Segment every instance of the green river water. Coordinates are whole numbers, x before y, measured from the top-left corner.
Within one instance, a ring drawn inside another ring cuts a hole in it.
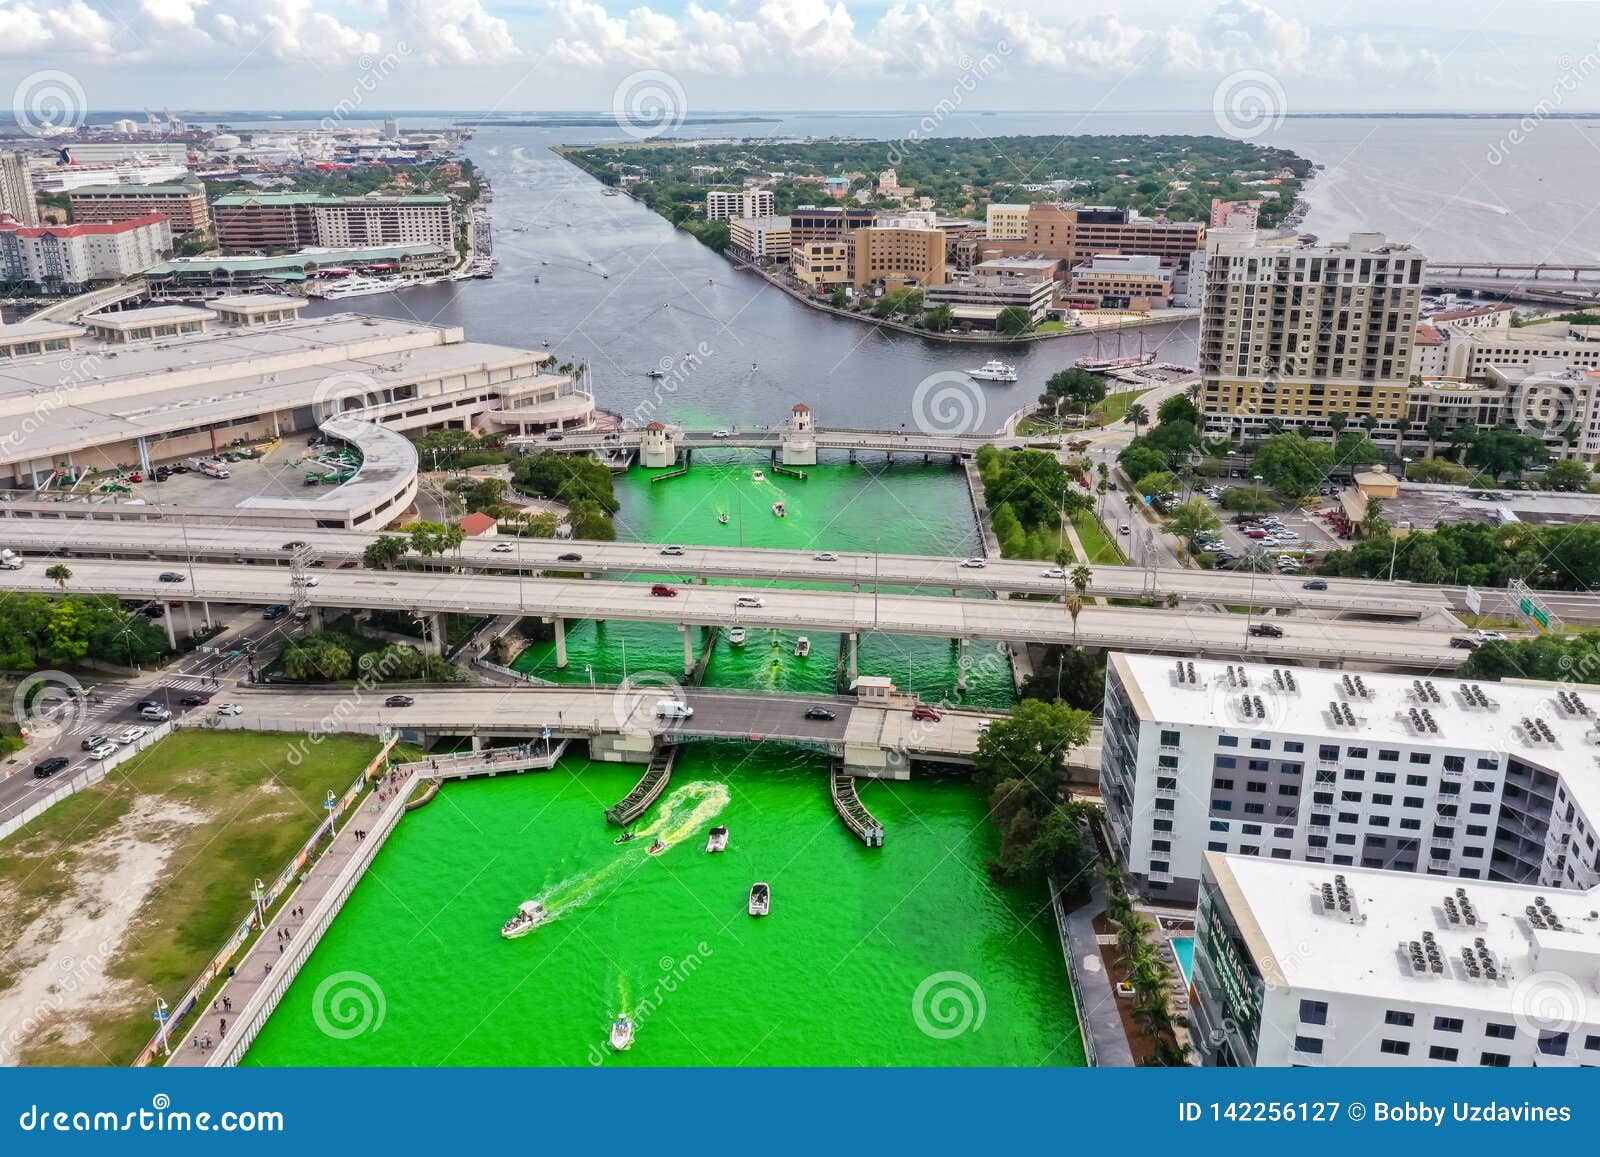
[[[619,847],[601,812],[629,791],[641,769],[568,758],[553,772],[456,783],[401,823],[245,1058],[250,1065],[1082,1065],[1082,1050],[1056,928],[1043,893],[995,888],[982,866],[997,842],[980,797],[965,782],[862,782],[861,799],[886,826],[886,846],[868,850],[847,833],[828,801],[825,757],[779,745],[692,744],[680,755],[669,792],[640,821],[641,839]],[[975,550],[976,527],[962,474],[942,463],[808,466],[804,482],[777,475],[764,455],[697,452],[690,474],[652,485],[642,470],[618,480],[619,538],[692,544],[740,543],[753,546],[959,554]],[[557,671],[551,643],[530,647],[517,666],[554,681],[617,683],[628,672],[681,671],[681,636],[672,625],[569,623],[569,668]],[[810,657],[794,657],[794,634],[759,630],[741,648],[720,642],[705,673],[707,686],[832,691],[839,637],[813,632]],[[955,698],[956,652],[948,640],[869,636],[860,642],[861,671],[888,675],[928,699]],[[967,703],[1012,703],[1011,669],[1002,648],[975,647]],[[503,941],[498,929],[525,900],[541,899],[554,917],[519,940]],[[639,1024],[634,1048],[619,1055],[605,1044],[610,1020],[625,1011]],[[772,916],[747,916],[748,886],[759,879],[773,885]],[[706,831],[719,822],[732,830],[726,854],[705,854]],[[663,856],[645,854],[657,833],[672,844]]]

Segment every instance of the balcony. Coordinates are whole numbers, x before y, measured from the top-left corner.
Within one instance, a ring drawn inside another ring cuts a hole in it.
[[[1154,795],[1158,798],[1176,800],[1179,796],[1180,790],[1177,786],[1165,787],[1158,785],[1153,788]]]

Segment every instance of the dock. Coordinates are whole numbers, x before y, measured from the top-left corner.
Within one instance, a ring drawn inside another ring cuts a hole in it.
[[[773,463],[769,468],[772,473],[802,481],[807,480],[808,476],[804,471],[777,463]]]
[[[674,745],[658,743],[644,774],[632,790],[618,803],[605,811],[606,821],[625,827],[640,817],[662,794],[670,781],[672,768],[675,762],[676,750]]]
[[[396,765],[396,770],[407,776],[414,774],[423,779],[439,781],[550,769],[563,757],[568,741],[564,739],[552,744],[544,744],[534,741],[514,747],[485,748],[481,750],[428,758],[410,763]]]
[[[884,827],[860,801],[857,793],[855,777],[835,771],[831,777],[830,791],[834,807],[848,829],[868,847],[882,847],[884,840]]]

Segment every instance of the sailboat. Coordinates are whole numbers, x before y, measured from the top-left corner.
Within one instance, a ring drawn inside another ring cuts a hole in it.
[[[1145,352],[1144,332],[1140,331],[1140,349],[1137,355],[1122,356],[1122,335],[1119,330],[1117,337],[1117,356],[1104,359],[1101,355],[1101,337],[1097,333],[1094,338],[1094,353],[1086,357],[1080,357],[1075,364],[1077,368],[1093,372],[1104,372],[1147,365],[1153,362],[1158,354],[1154,351]]]

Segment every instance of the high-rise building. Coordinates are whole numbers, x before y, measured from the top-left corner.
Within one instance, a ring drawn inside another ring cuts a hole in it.
[[[1264,434],[1274,420],[1289,420],[1315,432],[1330,432],[1334,414],[1353,425],[1369,415],[1378,421],[1377,432],[1392,431],[1394,422],[1406,416],[1406,397],[1425,260],[1416,247],[1389,242],[1380,234],[1355,234],[1342,244],[1272,244],[1253,231],[1227,232],[1209,237],[1199,359],[1203,388],[1201,403],[1211,433],[1237,441]]]
[[[383,126],[385,139],[389,141],[398,141],[400,138],[400,130],[397,118],[389,117],[384,120]]]
[[[0,215],[0,280],[30,283],[48,291],[77,292],[93,281],[123,279],[153,267],[172,251],[172,234],[166,219],[158,213],[116,223],[29,227],[8,216]]]
[[[0,213],[8,214],[24,225],[36,225],[40,222],[27,160],[23,153],[0,151]]]
[[[745,189],[741,190],[708,190],[705,216],[707,220],[729,220],[741,218],[773,217],[775,210],[774,193],[769,189]]]
[[[986,238],[990,240],[1025,240],[1028,235],[1029,204],[989,204],[986,213]]]
[[[1453,881],[1360,868],[1337,868],[1213,853],[1206,856],[1197,913],[1190,1037],[1201,1063],[1220,1066],[1328,1066],[1573,1067],[1600,1064],[1600,1001],[1594,997],[1594,978],[1600,971],[1600,930],[1595,919],[1600,891],[1552,893],[1519,884]]]
[[[790,214],[792,245],[798,245],[819,242],[847,242],[851,233],[856,229],[871,225],[876,217],[876,211],[869,208],[861,208],[801,206]]]
[[[123,221],[156,213],[166,216],[175,235],[210,231],[210,217],[204,187],[200,182],[191,183],[143,185],[129,184],[83,186],[69,192],[69,206],[73,222],[96,223]]]
[[[422,244],[454,248],[457,221],[453,201],[446,195],[332,197],[318,194],[292,192],[288,193],[235,193],[218,197],[213,204],[218,243],[224,253],[259,251],[292,251],[308,247],[339,248]]]
[[[880,285],[887,290],[896,290],[913,283],[922,286],[940,285],[945,281],[946,238],[943,232],[928,220],[920,217],[885,217],[868,227],[856,229],[852,235],[854,249],[853,274],[856,288],[862,289]]]

